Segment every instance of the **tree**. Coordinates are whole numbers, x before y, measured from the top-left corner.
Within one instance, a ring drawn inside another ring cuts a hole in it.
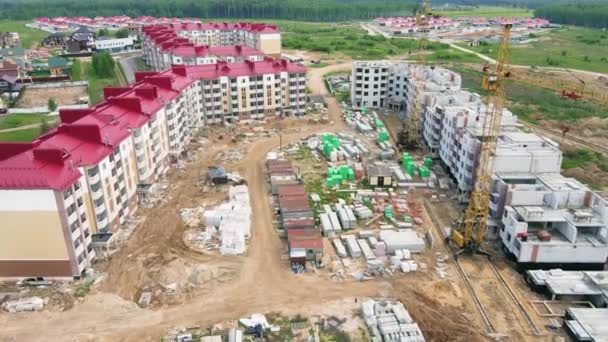
[[[42,118],[40,122],[40,134],[44,134],[45,133],[51,129],[51,127],[46,116]]]
[[[53,98],[49,98],[47,102],[47,107],[50,112],[55,112],[53,111],[57,110],[57,105],[54,99]]]
[[[111,55],[107,52],[93,54],[92,59],[92,66],[93,70],[97,77],[102,78],[111,78],[114,74],[114,61]]]
[[[589,57],[590,56],[585,55],[583,58],[584,61],[586,62],[590,62],[591,61]]]
[[[73,81],[77,81],[81,80],[82,70],[82,66],[79,59],[74,59],[70,71],[71,80]]]
[[[108,36],[110,35],[108,29],[103,28],[101,29],[97,32],[97,37]]]
[[[129,31],[126,27],[115,32],[115,37],[118,38],[125,38],[129,37]]]

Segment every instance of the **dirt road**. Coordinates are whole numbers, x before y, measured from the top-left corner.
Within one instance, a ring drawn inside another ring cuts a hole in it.
[[[199,181],[201,173],[210,162],[211,156],[220,150],[222,144],[215,144],[204,153],[200,161],[188,166],[187,170],[182,174],[173,175],[170,179],[179,183],[168,195],[171,199],[148,213],[147,221],[133,235],[126,246],[112,259],[106,279],[98,293],[89,296],[82,302],[67,312],[46,312],[18,315],[0,314],[0,338],[13,338],[18,341],[38,341],[40,331],[45,331],[45,338],[55,341],[68,341],[93,339],[105,341],[130,340],[135,341],[154,340],[170,327],[197,324],[209,324],[249,313],[285,309],[297,310],[335,299],[357,296],[377,296],[376,284],[372,282],[343,284],[320,279],[308,279],[293,275],[286,262],[281,260],[285,247],[274,230],[272,213],[269,202],[263,162],[268,151],[279,146],[279,137],[260,139],[251,145],[245,159],[235,164],[249,184],[253,213],[252,237],[246,257],[226,257],[227,261],[241,265],[238,278],[230,283],[210,289],[203,295],[193,298],[179,306],[163,307],[157,310],[140,309],[132,302],[138,288],[145,281],[148,264],[153,261],[165,262],[178,257],[204,262],[206,257],[187,251],[180,238],[184,228],[179,219],[177,203],[186,204],[196,197],[197,187],[192,185]],[[330,126],[303,126],[299,129],[282,135],[283,143],[296,141],[317,131],[333,131],[342,128],[338,104],[329,97],[330,118],[336,123]],[[333,66],[317,70],[311,76],[311,87],[315,93],[326,94],[321,74],[340,67]]]

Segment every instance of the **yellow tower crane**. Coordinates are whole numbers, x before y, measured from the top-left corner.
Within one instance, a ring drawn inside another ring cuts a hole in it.
[[[451,239],[460,250],[458,253],[465,251],[486,253],[481,247],[486,232],[489,213],[489,205],[492,183],[492,177],[498,136],[500,132],[502,113],[504,108],[506,88],[506,80],[510,75],[509,68],[509,47],[512,25],[507,23],[504,27],[496,65],[491,71],[489,67],[484,74],[482,83],[488,91],[487,101],[487,111],[483,123],[479,155],[475,181],[469,204],[462,221],[452,230]]]
[[[422,110],[421,100],[423,91],[421,90],[422,82],[415,77],[411,79],[414,83],[414,95],[409,112],[407,123],[407,147],[413,149],[417,148],[420,141],[419,135],[421,122]],[[425,60],[424,55],[428,40],[428,36],[430,29],[429,17],[430,15],[430,7],[429,0],[423,0],[420,8],[416,13],[416,24],[418,28],[419,37],[417,41],[417,52],[416,57],[418,65],[424,65]]]

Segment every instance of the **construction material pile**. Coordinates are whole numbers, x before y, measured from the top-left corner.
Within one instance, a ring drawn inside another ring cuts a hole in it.
[[[207,225],[219,229],[221,245],[220,246],[220,252],[225,255],[236,255],[244,253],[246,249],[246,240],[250,237],[251,219],[251,209],[247,185],[239,185],[237,186],[231,186],[229,192],[229,201],[221,204],[213,210],[209,210],[205,211],[204,215]]]
[[[375,342],[390,341],[401,341],[424,342],[425,338],[417,323],[415,323],[410,315],[401,302],[390,300],[369,300],[362,303],[362,310],[364,319],[370,331],[371,337],[371,341]]]
[[[355,179],[355,172],[352,167],[346,165],[342,165],[335,168],[329,168],[326,180],[326,187],[334,187],[341,184],[345,180],[350,181]]]
[[[45,300],[39,297],[27,297],[29,298],[24,298],[3,303],[1,307],[8,312],[13,313],[29,311],[38,311],[43,309],[45,302]]]

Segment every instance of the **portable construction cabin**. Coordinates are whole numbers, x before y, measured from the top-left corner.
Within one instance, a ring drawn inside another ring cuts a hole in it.
[[[324,251],[322,238],[319,236],[315,237],[299,238],[294,238],[289,241],[289,246],[290,252],[293,250],[304,250],[306,260],[315,261],[319,260],[322,258]]]
[[[212,166],[208,167],[208,177],[209,181],[216,185],[221,184],[227,184],[228,182],[228,178],[226,173],[224,167],[220,166]]]
[[[316,228],[314,218],[294,218],[296,219],[291,219],[283,220],[283,228],[287,231],[298,229],[313,230]]]
[[[369,166],[367,170],[367,175],[370,185],[375,186],[381,187],[386,186],[392,186],[392,171],[389,167],[383,166]]]
[[[303,185],[297,184],[299,185],[286,185],[282,186],[277,189],[277,194],[279,198],[289,197],[296,196],[306,196],[307,194]]]

